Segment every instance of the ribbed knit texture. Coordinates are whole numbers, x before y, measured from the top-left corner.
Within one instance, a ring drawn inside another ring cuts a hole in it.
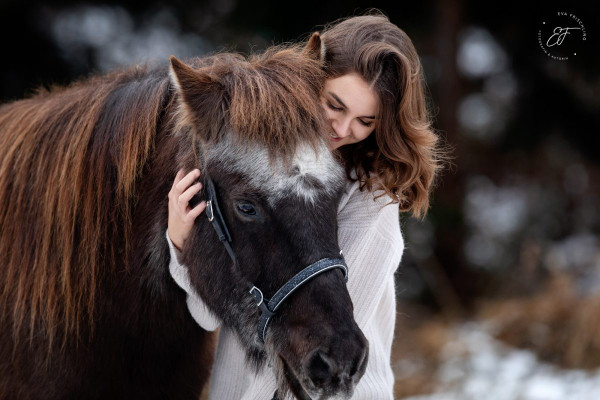
[[[396,312],[394,273],[400,262],[404,248],[404,243],[400,230],[398,204],[385,205],[391,200],[387,195],[374,201],[372,193],[358,191],[358,182],[349,182],[338,208],[338,239],[349,269],[348,289],[354,306],[354,317],[369,342],[369,359],[365,374],[357,386],[352,399],[361,400],[376,400],[393,399],[394,379],[390,363]],[[223,328],[219,335],[219,340],[211,377],[209,399],[214,400],[270,400],[276,389],[275,376],[270,367],[264,367],[257,375],[246,366],[244,353],[235,334]],[[204,329],[215,330],[219,323],[190,286],[186,268],[178,263],[178,253],[170,241],[171,257],[170,271],[175,280],[188,294],[188,307],[193,317]]]

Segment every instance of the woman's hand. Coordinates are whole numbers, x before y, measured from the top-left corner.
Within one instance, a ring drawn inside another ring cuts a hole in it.
[[[177,174],[174,182],[168,196],[169,200],[168,213],[168,233],[171,240],[177,249],[181,251],[185,241],[188,237],[196,217],[202,213],[206,207],[206,202],[202,201],[191,210],[189,203],[190,199],[202,189],[202,183],[193,183],[202,175],[198,169],[193,170],[184,176],[185,172],[182,168]]]

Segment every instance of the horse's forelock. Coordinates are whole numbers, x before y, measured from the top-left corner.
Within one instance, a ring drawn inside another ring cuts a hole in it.
[[[307,142],[316,147],[327,128],[319,98],[324,81],[321,63],[304,55],[297,49],[272,49],[261,56],[251,59],[248,74],[239,73],[235,76],[236,81],[231,94],[229,121],[233,131],[246,136],[251,141],[256,141],[265,145],[270,153],[283,153],[285,157],[295,153],[300,144]]]
[[[265,147],[271,156],[291,157],[300,143],[307,143],[316,148],[328,130],[319,98],[324,79],[321,61],[309,57],[298,48],[285,48],[274,48],[247,60],[227,54],[219,54],[203,59],[190,61],[194,71],[176,61],[174,67],[183,73],[181,79],[173,78],[183,103],[180,121],[194,126],[199,136],[208,141],[219,141],[222,137],[216,132],[222,132],[215,123],[224,124],[243,142],[259,143]]]

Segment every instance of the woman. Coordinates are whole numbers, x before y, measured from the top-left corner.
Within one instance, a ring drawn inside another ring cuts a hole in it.
[[[384,16],[378,14],[349,18],[333,24],[320,34],[325,47],[325,70],[328,78],[321,94],[321,101],[331,125],[330,148],[339,154],[345,164],[347,175],[347,186],[338,209],[339,243],[351,271],[348,287],[355,309],[355,319],[369,341],[369,362],[364,376],[356,388],[353,399],[392,399],[394,380],[390,363],[395,317],[394,273],[399,264],[404,246],[399,225],[399,209],[421,217],[428,208],[430,191],[442,158],[436,135],[432,132],[424,94],[422,70],[418,56],[408,36]],[[201,188],[201,183],[192,184],[201,174],[197,169],[186,175],[180,170],[169,196],[169,225],[167,235],[172,253],[170,269],[175,279],[188,293],[188,307],[196,320],[204,329],[213,330],[219,325],[190,288],[185,267],[177,263],[178,248],[182,248],[196,217],[205,209],[204,201],[191,210],[188,202]],[[266,366],[257,376],[245,366],[243,352],[234,334],[222,329],[210,384],[211,399],[270,399],[276,389],[274,373]]]

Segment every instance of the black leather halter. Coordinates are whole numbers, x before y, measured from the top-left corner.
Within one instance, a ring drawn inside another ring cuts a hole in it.
[[[254,297],[261,312],[258,324],[258,336],[260,341],[264,343],[268,323],[284,300],[298,288],[308,281],[322,273],[334,269],[342,269],[346,282],[348,279],[348,269],[343,257],[341,250],[339,258],[324,258],[308,266],[298,273],[283,285],[274,295],[270,300],[264,298],[263,292],[253,284],[249,292]],[[218,237],[225,247],[235,265],[236,261],[235,254],[231,245],[232,239],[220,209],[215,186],[206,169],[201,144],[199,151],[202,164],[204,182],[204,186],[206,193],[206,214]]]

